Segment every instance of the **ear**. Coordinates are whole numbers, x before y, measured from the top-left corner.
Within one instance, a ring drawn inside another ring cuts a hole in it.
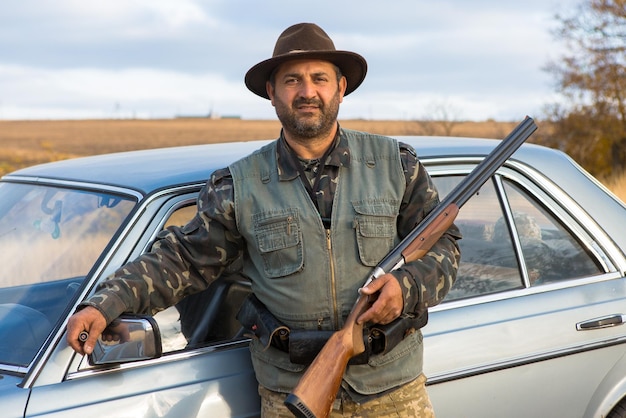
[[[340,102],[341,103],[345,94],[346,88],[347,90],[347,80],[345,76],[342,76],[340,80],[339,81]]]
[[[266,81],[266,91],[270,99],[272,106],[274,106],[274,89],[269,81]]]

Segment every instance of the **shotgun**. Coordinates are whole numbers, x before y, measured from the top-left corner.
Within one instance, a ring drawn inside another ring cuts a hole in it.
[[[528,116],[479,163],[393,250],[384,257],[372,271],[364,285],[389,272],[398,269],[406,263],[414,261],[424,256],[453,223],[461,206],[471,198],[537,128],[533,119]],[[363,325],[356,325],[356,319],[371,306],[368,298],[359,296],[341,329],[333,333],[300,380],[298,384],[285,400],[285,404],[296,417],[311,418],[327,417],[338,392],[348,361],[365,350],[363,339]]]

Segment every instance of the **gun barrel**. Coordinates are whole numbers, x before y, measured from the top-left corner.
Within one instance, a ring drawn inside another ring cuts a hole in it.
[[[503,140],[441,201],[439,205],[426,216],[415,229],[400,242],[377,266],[385,272],[393,271],[395,265],[402,265],[403,253],[407,247],[411,245],[417,237],[423,234],[432,222],[443,214],[453,205],[460,208],[473,196],[504,163],[535,131],[537,127],[532,117],[527,117],[514,128],[508,136]]]
[[[447,206],[447,203],[456,203],[459,208],[470,199],[504,163],[535,131],[537,127],[533,119],[527,116],[506,138],[499,143],[489,155],[482,160],[472,172],[447,195],[443,202],[443,206]]]

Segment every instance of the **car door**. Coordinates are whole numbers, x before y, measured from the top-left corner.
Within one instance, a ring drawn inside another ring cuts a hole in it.
[[[425,329],[425,372],[429,379],[429,391],[438,417],[583,417],[588,404],[606,375],[626,351],[626,328],[617,326],[604,326],[597,318],[622,313],[626,304],[626,287],[623,277],[613,264],[604,246],[612,245],[576,207],[576,202],[558,200],[543,188],[513,170],[502,169],[497,177],[487,183],[461,210],[456,222],[465,237],[460,241],[462,258],[456,283],[444,302],[431,310],[430,320]],[[439,188],[448,191],[456,181],[452,175],[435,178]]]
[[[217,287],[210,288],[194,302],[203,304],[202,309],[190,310],[188,305],[173,307],[155,315],[162,336],[163,354],[161,358],[110,366],[91,366],[85,357],[75,355],[62,338],[35,382],[27,410],[27,416],[57,417],[232,417],[252,417],[260,415],[260,403],[248,348],[248,340],[240,334],[236,320],[231,317],[225,318],[226,312],[236,312],[238,304],[249,291],[245,279],[232,274]],[[141,211],[143,217],[135,222],[135,229],[140,228],[142,233],[127,230],[126,237],[134,237],[132,242],[125,242],[126,256],[117,255],[111,259],[119,265],[127,258],[131,259],[147,249],[157,232],[167,225],[184,223],[194,214],[196,192],[166,196],[154,200]],[[187,319],[212,329],[212,333],[194,336],[193,344],[183,330],[189,326],[182,322]],[[188,312],[211,312],[205,317],[195,317]],[[114,268],[110,265],[103,277]]]

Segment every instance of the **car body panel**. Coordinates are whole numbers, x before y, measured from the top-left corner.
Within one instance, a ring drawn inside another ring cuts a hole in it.
[[[533,363],[513,368],[507,368],[486,374],[476,375],[469,378],[450,381],[444,386],[427,386],[437,417],[598,417],[604,417],[608,408],[603,415],[591,415],[584,413],[587,406],[587,387],[602,379],[602,375],[611,367],[610,361],[597,361],[593,352],[589,351],[559,359],[559,374],[555,375],[554,370],[543,362]],[[589,373],[581,374],[580,364],[594,364]],[[623,351],[623,346],[613,346],[611,355]],[[568,381],[567,390],[562,390],[558,382]],[[586,396],[579,396],[582,392]]]
[[[118,370],[114,367],[94,368],[70,374],[67,380],[58,385],[34,386],[27,412],[27,416],[57,417],[86,416],[111,417],[184,417],[207,416],[248,417],[257,416],[259,408],[258,400],[253,396],[241,396],[256,391],[257,385],[252,369],[247,345],[244,341],[236,347],[169,356],[165,358],[148,361],[140,366],[126,367]],[[146,375],[146,368],[150,369],[149,380]]]
[[[605,375],[602,381],[599,383],[595,392],[588,403],[584,415],[586,417],[601,417],[606,416],[606,411],[611,411],[616,404],[623,398],[626,391],[626,352],[621,346],[617,346],[616,350],[621,354],[619,361],[615,363]],[[594,362],[598,360],[593,359]]]
[[[618,326],[589,331],[576,331],[577,322],[621,311],[626,304],[626,284],[622,278],[548,292],[481,304],[455,309],[444,309],[430,315],[429,325],[425,329],[425,372],[430,379],[429,393],[439,416],[499,417],[514,416],[513,411],[524,411],[530,416],[542,416],[540,405],[528,405],[528,399],[542,400],[531,396],[527,391],[536,390],[538,395],[550,397],[550,402],[562,397],[562,416],[581,416],[596,387],[626,350],[626,327]],[[462,393],[477,391],[487,397],[501,389],[523,392],[524,396],[494,396],[487,411],[484,405],[485,398],[481,396],[461,402],[448,402],[451,391],[450,386],[455,387]],[[554,375],[570,383],[567,392],[554,389]],[[440,384],[444,390],[437,390]]]
[[[0,395],[2,416],[8,418],[16,418],[24,416],[24,411],[28,401],[30,390],[19,386],[24,378],[3,373],[0,372]]]

